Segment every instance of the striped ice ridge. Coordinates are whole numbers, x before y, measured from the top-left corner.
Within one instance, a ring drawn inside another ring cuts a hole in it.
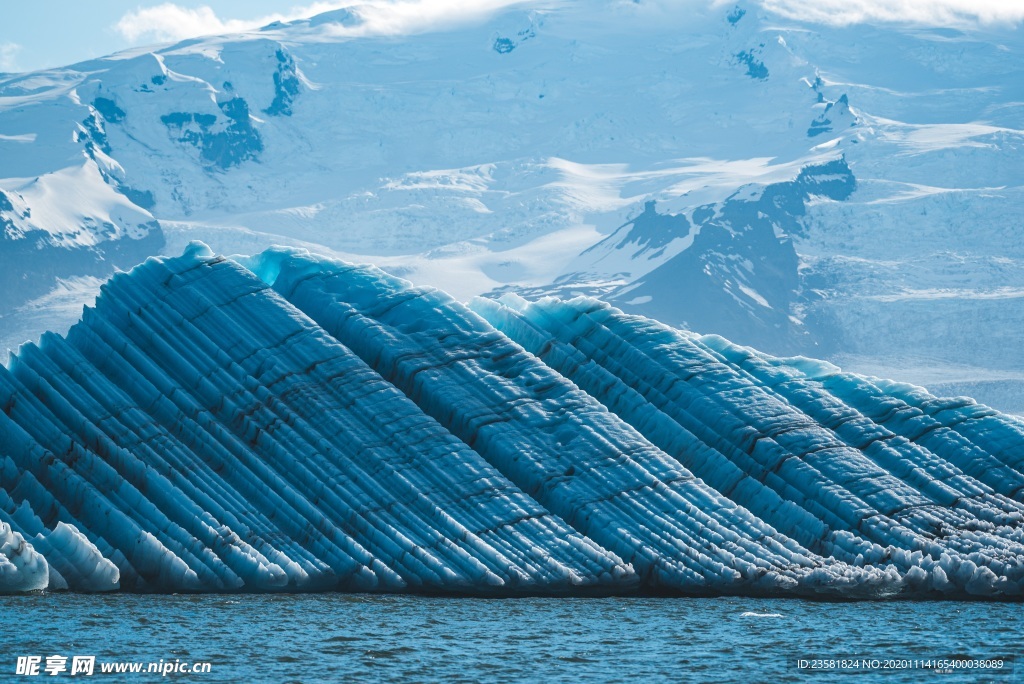
[[[249,265],[287,298],[531,496],[580,532],[631,563],[646,587],[659,590],[765,593],[814,593],[876,596],[900,591],[904,579],[895,568],[863,564],[859,567],[815,553],[781,533],[741,505],[720,494],[602,404],[445,293],[432,288],[418,288],[378,270],[282,251],[262,254]]]
[[[918,387],[843,373],[830,364],[805,358],[773,358],[713,335],[702,336],[625,313],[594,299],[528,301],[508,295],[502,301],[476,300],[472,307],[497,328],[593,396],[718,491],[741,502],[762,519],[811,550],[859,567],[885,565],[899,569],[907,591],[989,595],[1021,595],[1024,581],[1024,424],[964,398],[939,399]]]
[[[53,554],[42,553],[72,589],[123,588],[144,591],[337,590],[559,593],[636,587],[638,579],[630,566],[539,505],[359,359],[247,270],[196,245],[178,259],[151,259],[128,274],[116,275],[66,338],[46,334],[39,345],[24,345],[0,377],[2,467],[0,510],[14,533],[5,537],[4,589],[31,588],[32,556],[23,551],[35,527],[48,537]],[[110,562],[98,566],[86,552],[73,553],[55,540],[64,526]]]
[[[378,270],[279,248],[251,257],[220,258],[196,242],[181,257],[153,259],[111,280],[66,338],[51,334],[21,348],[0,379],[0,592],[46,589],[162,591],[404,591],[494,595],[658,592],[844,596],[1019,596],[1024,588],[1024,431],[1021,424],[968,400],[938,399],[912,386],[849,375],[819,361],[767,357],[719,338],[675,330],[591,300],[476,300],[468,307],[435,289],[418,287]]]

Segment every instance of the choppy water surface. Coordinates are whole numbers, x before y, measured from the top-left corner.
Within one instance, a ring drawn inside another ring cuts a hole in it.
[[[724,598],[477,599],[354,595],[174,596],[58,595],[0,597],[0,681],[37,679],[15,676],[17,655],[96,655],[98,661],[210,661],[210,674],[168,675],[168,680],[213,682],[256,681],[615,681],[661,680],[703,682],[832,681],[834,674],[812,674],[797,668],[798,658],[1010,658],[1024,654],[1024,609],[1020,604],[949,602],[825,603],[791,600]],[[1024,681],[1024,661],[1015,672],[1001,675],[940,674],[926,669],[899,673],[863,672],[850,681]],[[142,674],[131,679],[157,681],[161,676]],[[47,679],[89,680],[65,675]]]

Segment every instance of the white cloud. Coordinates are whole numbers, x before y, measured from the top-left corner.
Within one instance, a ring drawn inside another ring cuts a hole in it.
[[[287,20],[282,14],[245,20],[219,18],[209,6],[202,6],[195,9],[186,8],[172,3],[164,3],[159,5],[139,8],[124,14],[114,27],[130,43],[171,41],[204,35],[236,32],[258,27],[276,20]]]
[[[0,71],[5,72],[14,72],[18,71],[16,55],[21,51],[22,46],[18,44],[9,42],[7,43],[0,43]]]
[[[835,25],[845,25],[859,23],[886,22],[912,23],[933,26],[961,26],[967,24],[1019,23],[1024,20],[1024,1],[1020,0],[761,0],[765,8],[790,18]]]
[[[401,34],[427,30],[441,22],[455,19],[467,21],[483,17],[499,8],[519,4],[524,4],[524,0],[366,0],[320,1],[305,6],[295,7],[284,13],[276,13],[249,19],[221,18],[208,5],[192,9],[168,2],[127,12],[113,27],[131,44],[174,41],[204,35],[232,33],[255,29],[276,21],[291,21],[310,17],[328,11],[345,7],[357,13],[363,20],[359,27],[345,32],[357,34]]]
[[[291,8],[285,12],[244,19],[219,17],[208,5],[192,9],[170,2],[129,11],[113,26],[129,43],[166,42],[204,35],[232,33],[255,29],[275,21],[291,21],[345,7],[358,14],[362,21],[358,26],[335,29],[349,35],[394,35],[427,31],[440,25],[481,19],[501,8],[516,5],[540,6],[561,4],[567,0],[318,0],[310,4]],[[961,26],[965,24],[1018,23],[1024,21],[1024,0],[759,0],[767,10],[794,19],[836,25],[879,22],[895,22],[942,26]],[[18,45],[0,45],[0,69],[12,63]],[[644,5],[679,9],[686,4],[684,0],[647,0]],[[703,0],[709,7],[730,4],[732,0]]]
[[[405,34],[426,31],[443,24],[447,25],[455,21],[462,22],[470,22],[482,19],[502,8],[517,5],[539,6],[545,3],[534,0],[410,0],[387,1],[368,1],[357,5],[355,9],[365,22],[361,33],[385,35]],[[546,5],[558,4],[558,0],[554,0]]]

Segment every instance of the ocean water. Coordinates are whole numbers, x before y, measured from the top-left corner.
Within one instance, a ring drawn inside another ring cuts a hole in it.
[[[416,681],[475,682],[546,681],[800,682],[853,681],[1022,682],[1024,675],[1012,660],[1024,654],[1024,609],[1020,604],[969,602],[882,602],[834,603],[787,599],[626,597],[561,599],[543,598],[493,599],[363,595],[98,595],[44,594],[0,597],[0,681],[87,681],[91,680],[231,682]],[[18,657],[40,656],[44,668],[50,655],[73,656],[96,656],[94,676],[61,674],[17,677]],[[210,664],[209,672],[103,676],[100,663]],[[1003,660],[1003,669],[985,672],[962,667],[947,674],[923,667],[928,660]],[[835,659],[849,660],[845,671],[811,671],[812,662]]]

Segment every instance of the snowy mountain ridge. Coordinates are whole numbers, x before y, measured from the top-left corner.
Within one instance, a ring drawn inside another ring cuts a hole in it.
[[[64,329],[76,319],[71,293],[90,299],[87,283],[156,253],[177,253],[198,236],[223,253],[254,253],[274,244],[301,246],[338,257],[377,263],[400,275],[444,288],[459,298],[507,292],[599,295],[625,309],[785,354],[804,352],[836,359],[855,370],[878,371],[898,358],[896,376],[983,395],[1004,408],[1024,410],[1024,368],[1011,342],[1024,316],[1020,240],[1022,110],[1019,30],[993,28],[825,27],[779,17],[752,3],[680,9],[613,2],[518,7],[472,22],[401,36],[363,35],[357,9],[240,34],[130,51],[61,69],[0,79],[0,258],[9,295],[0,311],[0,342],[11,348],[47,329]],[[53,313],[43,302],[70,302]]]

